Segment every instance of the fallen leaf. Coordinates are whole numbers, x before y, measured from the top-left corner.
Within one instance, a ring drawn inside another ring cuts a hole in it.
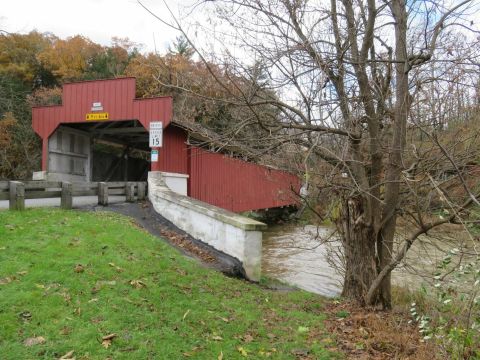
[[[65,291],[62,292],[58,295],[61,295],[67,303],[70,303],[71,302],[71,298],[70,294],[69,294]]]
[[[328,338],[325,338],[321,340],[323,342],[321,343],[330,344],[334,342],[331,338],[327,337]]]
[[[74,350],[72,350],[66,353],[66,354],[59,358],[59,360],[73,360],[72,356],[74,352]]]
[[[252,342],[254,338],[249,334],[247,334],[243,336],[243,341],[247,343],[248,343]]]
[[[19,274],[17,275],[23,276],[27,274],[29,272],[25,271],[21,271],[16,273]]]
[[[9,283],[13,281],[11,277],[4,277],[6,278],[1,278],[0,281],[0,285],[4,285]]]
[[[74,271],[77,273],[81,273],[85,271],[83,270],[85,270],[83,265],[82,264],[78,264],[74,267]]]
[[[213,339],[211,340],[220,341],[224,339],[220,336],[216,335],[211,337]]]
[[[140,280],[131,280],[130,283],[130,285],[138,289],[145,287],[146,287],[146,284]]]
[[[93,298],[89,300],[88,303],[91,303],[96,302],[100,299],[96,298]]]
[[[190,310],[189,308],[184,314],[182,318],[182,321],[184,321],[188,314],[189,314]]]
[[[30,347],[38,344],[42,344],[46,341],[44,337],[40,336],[39,337],[27,338],[24,342],[24,346]]]
[[[303,333],[305,333],[309,331],[309,328],[304,326],[299,326],[298,328],[298,332]]]
[[[60,334],[63,335],[69,335],[71,333],[71,329],[68,327],[64,326],[60,331]]]
[[[104,348],[109,348],[107,347],[111,346],[113,340],[117,335],[116,333],[112,333],[112,334],[107,335],[103,337],[102,338],[102,343],[101,343]]]
[[[247,352],[243,347],[239,346],[238,348],[237,346],[238,353],[239,351],[241,355],[245,357],[248,357],[248,353]]]
[[[198,351],[202,349],[202,347],[198,346],[193,347],[189,352],[187,352],[181,353],[186,357],[191,357],[195,355]]]
[[[311,350],[305,349],[294,349],[290,352],[294,355],[298,357],[305,357],[309,355],[310,351]]]
[[[124,270],[118,266],[117,265],[113,263],[109,263],[109,266],[113,267],[117,272],[121,272]]]
[[[368,331],[365,328],[361,327],[359,329],[360,334],[365,338],[367,338],[369,335]]]
[[[221,351],[222,352],[218,355],[217,360],[223,360],[223,352]]]
[[[181,269],[178,269],[177,267],[176,272],[183,276],[187,275],[187,272],[185,270]]]
[[[117,337],[117,334],[116,333],[112,333],[110,334],[103,337],[102,336],[102,340],[111,340],[116,337]]]
[[[27,311],[26,311],[19,313],[19,317],[24,321],[30,321],[32,317],[32,316],[31,312]]]
[[[103,322],[105,320],[104,317],[100,316],[96,317],[95,317],[91,319],[91,322],[95,324],[98,323]]]

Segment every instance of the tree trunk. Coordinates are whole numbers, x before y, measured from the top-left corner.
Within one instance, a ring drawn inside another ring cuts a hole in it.
[[[393,250],[393,242],[395,234],[396,224],[396,214],[393,214],[389,220],[386,223],[380,233],[380,237],[378,240],[380,270],[389,265],[392,260]],[[372,299],[366,299],[368,303],[372,304],[372,302],[380,302],[384,309],[391,309],[392,305],[391,300],[391,273],[388,273],[381,282],[377,297],[372,297]]]
[[[342,296],[356,301],[362,305],[365,305],[365,296],[377,274],[375,247],[375,233],[373,227],[365,218],[365,204],[366,200],[361,196],[355,196],[344,199],[341,207],[339,216],[337,220],[337,226],[342,236],[342,240],[345,258],[345,275]]]
[[[410,68],[407,53],[407,12],[404,0],[394,0],[389,3],[395,22],[395,56],[396,60],[395,69],[395,106],[393,126],[393,136],[389,152],[389,157],[385,180],[384,204],[382,218],[383,226],[379,233],[378,242],[379,273],[384,268],[392,262],[393,243],[396,226],[396,213],[400,196],[400,182],[402,170],[404,170],[403,155],[405,149],[407,120],[410,103],[410,96],[408,88],[408,75]],[[380,284],[376,284],[374,288],[370,289],[369,295],[366,299],[367,305],[372,305],[380,301],[385,309],[391,309],[391,276],[389,272],[382,280]]]

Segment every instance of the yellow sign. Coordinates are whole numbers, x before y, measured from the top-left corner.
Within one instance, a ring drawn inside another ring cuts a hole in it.
[[[107,120],[109,119],[109,113],[105,112],[103,113],[87,113],[86,116],[86,120],[88,121]]]

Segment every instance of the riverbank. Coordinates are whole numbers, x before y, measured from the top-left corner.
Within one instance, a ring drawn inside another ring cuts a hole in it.
[[[413,351],[420,359],[422,351],[416,350],[419,334],[426,343],[418,349],[433,349],[423,354],[437,353],[440,358],[462,359],[479,357],[478,346],[480,339],[478,329],[478,286],[480,279],[480,262],[478,258],[478,240],[459,225],[445,224],[418,238],[411,248],[406,258],[392,274],[392,299],[394,311],[386,313],[358,308],[353,304],[339,302],[332,312],[327,305],[325,311],[333,321],[332,332],[337,333],[339,347],[353,358],[361,358],[365,353],[362,349],[369,349],[365,358],[382,358],[382,350],[378,354],[379,344],[385,343],[389,346],[381,346],[386,352],[388,348],[399,350],[407,357]],[[341,245],[332,226],[303,225],[293,222],[270,227],[264,234],[264,247],[263,270],[267,275],[312,292],[331,298],[340,295],[342,286],[341,267]],[[397,241],[401,242],[411,229],[403,219],[399,225]],[[334,317],[336,310],[350,319],[344,322]],[[413,329],[402,329],[402,324],[409,321],[417,326]],[[408,336],[412,335],[418,339],[412,341]],[[402,348],[406,341],[410,345]]]
[[[45,358],[95,359],[99,358],[126,359],[188,358],[197,359],[335,359],[340,358],[363,359],[424,359],[423,354],[428,353],[415,328],[407,320],[388,313],[369,312],[340,301],[330,300],[307,292],[268,285],[266,280],[259,285],[226,276],[201,264],[197,259],[186,257],[166,242],[151,235],[125,216],[107,212],[64,211],[48,209],[34,209],[23,212],[0,212],[0,221],[0,344],[2,359]],[[409,347],[402,345],[402,338],[393,334],[408,334]]]

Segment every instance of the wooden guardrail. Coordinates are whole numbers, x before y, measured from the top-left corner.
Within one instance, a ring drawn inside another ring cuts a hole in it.
[[[98,205],[108,205],[109,195],[125,195],[128,202],[140,201],[146,199],[147,187],[147,182],[81,182],[77,183],[67,182],[37,181],[0,181],[0,200],[9,200],[9,206],[10,210],[23,210],[25,207],[25,199],[61,198],[61,208],[66,209],[72,209],[73,197],[82,196],[98,196]]]

